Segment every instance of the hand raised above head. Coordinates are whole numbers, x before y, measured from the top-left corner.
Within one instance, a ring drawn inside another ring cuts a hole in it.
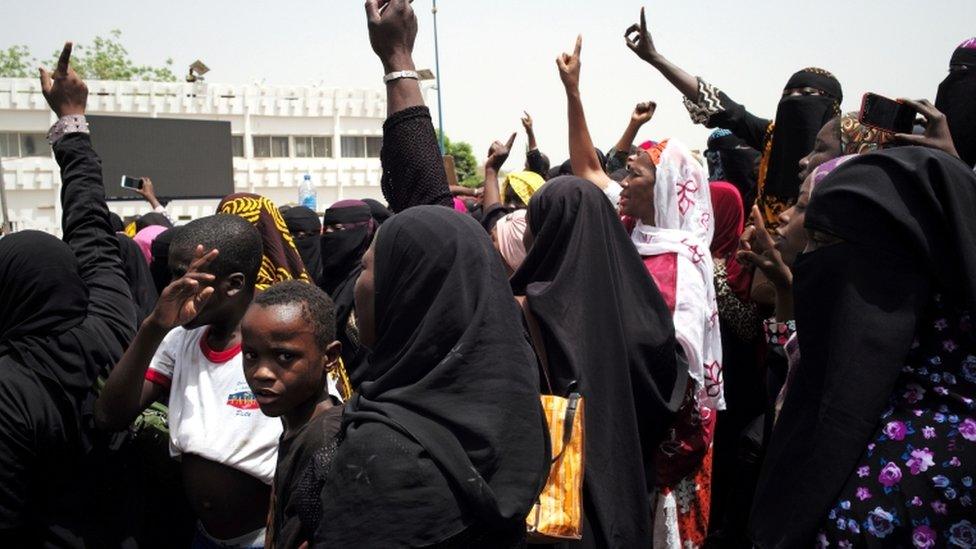
[[[500,170],[504,163],[507,159],[513,146],[517,135],[514,131],[507,142],[503,144],[499,141],[495,141],[490,147],[487,159],[485,165],[486,169],[492,169],[496,171]]]
[[[638,103],[635,108],[632,114],[632,121],[643,124],[649,121],[653,116],[656,110],[656,103],[652,101],[648,101],[646,102]]]
[[[373,49],[382,62],[387,73],[400,70],[414,70],[412,53],[418,30],[417,19],[411,5],[411,0],[367,0],[365,5],[370,42]]]
[[[528,132],[533,130],[533,120],[531,116],[527,111],[523,111],[525,116],[521,118],[522,126],[523,124],[524,129]]]
[[[559,69],[561,79],[565,87],[570,88],[578,88],[581,64],[580,58],[582,42],[582,36],[578,35],[573,54],[563,53],[555,60]]]
[[[58,60],[57,66],[53,74],[48,73],[45,69],[40,68],[40,81],[42,93],[53,111],[60,117],[70,115],[81,115],[85,114],[88,92],[87,86],[70,65],[70,58],[73,46],[72,42],[66,42]]]
[[[625,32],[625,41],[628,47],[639,57],[649,63],[653,63],[659,55],[654,44],[652,37],[647,28],[644,8],[642,6],[640,14],[640,20],[638,24],[631,25]]]

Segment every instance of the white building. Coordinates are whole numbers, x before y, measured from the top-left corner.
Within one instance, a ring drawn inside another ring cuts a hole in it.
[[[343,198],[382,198],[380,187],[381,170],[379,156],[386,110],[385,93],[372,90],[343,90],[310,86],[277,86],[105,81],[89,81],[88,113],[105,115],[230,121],[233,138],[235,190],[263,194],[279,205],[298,202],[298,186],[308,172],[317,186],[319,212],[332,203]],[[59,170],[44,136],[56,119],[43,98],[37,79],[0,78],[0,158],[10,217],[15,229],[35,229],[60,233]],[[167,205],[171,216],[181,222],[213,213],[218,200],[177,200]],[[110,209],[124,217],[147,212],[150,208],[143,200],[109,202]],[[154,181],[160,195],[164,182]]]

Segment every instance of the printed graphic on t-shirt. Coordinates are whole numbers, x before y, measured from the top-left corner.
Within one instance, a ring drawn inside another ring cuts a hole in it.
[[[228,405],[241,410],[251,410],[258,409],[259,406],[252,392],[248,391],[242,391],[229,394],[227,401]]]

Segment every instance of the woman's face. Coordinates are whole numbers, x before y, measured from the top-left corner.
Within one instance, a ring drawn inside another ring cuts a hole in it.
[[[805,181],[815,168],[828,161],[841,156],[840,127],[840,119],[835,117],[826,123],[817,134],[813,150],[806,156],[799,161],[799,176],[802,181]]]
[[[627,163],[628,174],[621,183],[623,189],[620,195],[619,206],[621,214],[641,220],[652,219],[654,212],[654,186],[656,178],[656,169],[648,154],[641,152],[629,157]]]
[[[807,244],[807,233],[804,227],[805,212],[808,205],[810,197],[811,177],[808,177],[801,186],[797,202],[791,207],[780,214],[779,218],[780,224],[775,230],[773,236],[775,247],[780,253],[786,266],[792,266],[796,256],[804,250]]]
[[[355,309],[360,341],[365,347],[372,347],[376,342],[375,297],[375,272],[374,251],[376,240],[375,239],[361,259],[362,270],[357,280],[354,290]]]

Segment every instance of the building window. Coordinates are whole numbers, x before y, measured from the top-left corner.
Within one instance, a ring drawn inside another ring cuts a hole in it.
[[[19,145],[17,133],[0,133],[0,157],[15,157],[19,156]]]
[[[28,133],[4,132],[0,134],[0,157],[18,157],[49,156],[52,150],[46,140],[46,135],[42,133]]]
[[[266,158],[271,157],[271,153],[270,136],[252,136],[253,154],[254,158]]]
[[[382,137],[366,137],[366,156],[369,158],[379,158],[382,146],[383,141]]]
[[[310,157],[323,158],[331,157],[331,139],[326,137],[310,136],[293,136],[294,144],[294,156],[300,158],[308,158]]]
[[[231,135],[232,151],[232,155],[235,157],[244,157],[244,137],[241,135]]]
[[[275,158],[285,158],[289,157],[289,138],[286,136],[271,136],[271,156]]]
[[[363,158],[366,156],[365,139],[361,136],[341,136],[341,156],[344,158]]]

